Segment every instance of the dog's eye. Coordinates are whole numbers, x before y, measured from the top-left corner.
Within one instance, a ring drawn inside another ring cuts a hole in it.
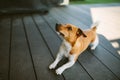
[[[72,31],[72,27],[68,27],[66,28],[70,31]]]

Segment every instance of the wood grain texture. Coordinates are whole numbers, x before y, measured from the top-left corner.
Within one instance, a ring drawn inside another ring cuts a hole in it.
[[[48,66],[52,63],[54,58],[51,56],[51,51],[50,53],[49,49],[46,44],[41,34],[37,28],[36,23],[35,24],[31,16],[27,16],[23,18],[24,24],[25,22],[25,27],[28,38],[30,48],[34,64],[34,66],[37,76],[38,80],[42,80],[40,79],[45,80],[63,80],[65,79],[61,76],[56,76],[52,70],[51,72],[48,68]],[[41,27],[45,27],[43,26],[45,25],[41,26]],[[44,24],[44,21],[43,22]]]
[[[24,80],[28,79],[31,80],[35,80],[36,78],[35,79],[35,74],[33,69],[33,65],[31,60],[30,53],[28,47],[26,38],[23,25],[22,20],[22,19],[18,17],[14,17],[16,18],[13,18],[12,25],[12,36],[11,40],[12,38],[11,43],[11,53],[10,57],[11,55],[10,64],[10,80]]]
[[[5,18],[1,20],[0,21],[0,80],[8,80],[9,76],[9,58],[10,44],[10,33],[11,29],[10,31],[11,27],[11,19],[9,18]]]

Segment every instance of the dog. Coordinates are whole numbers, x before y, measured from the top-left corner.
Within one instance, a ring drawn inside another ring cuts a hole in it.
[[[94,50],[97,46],[99,43],[98,35],[97,35],[96,31],[98,24],[98,22],[97,22],[93,24],[90,29],[86,30],[84,30],[84,31],[77,27],[71,24],[57,24],[56,22],[56,29],[57,33],[63,37],[63,41],[59,49],[57,56],[55,60],[49,67],[49,69],[54,69],[57,65],[58,63],[64,56],[68,58],[69,61],[65,64],[57,69],[56,72],[57,75],[61,75],[65,69],[66,70],[68,68],[72,67],[77,60],[79,55],[85,50],[86,50],[89,45],[91,45],[91,49]]]

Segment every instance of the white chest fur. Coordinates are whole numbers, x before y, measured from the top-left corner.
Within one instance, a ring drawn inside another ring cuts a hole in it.
[[[65,40],[63,40],[61,47],[63,51],[63,53],[65,57],[69,57],[69,53],[72,47],[70,43]]]

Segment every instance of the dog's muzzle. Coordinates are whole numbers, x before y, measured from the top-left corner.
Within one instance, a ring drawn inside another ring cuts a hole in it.
[[[56,23],[55,30],[56,28],[57,33],[58,33],[63,36],[64,36],[64,34],[60,32],[59,32],[61,25],[61,24]]]
[[[61,25],[61,24],[56,23],[55,29],[57,29],[55,30],[59,32],[59,29]]]

